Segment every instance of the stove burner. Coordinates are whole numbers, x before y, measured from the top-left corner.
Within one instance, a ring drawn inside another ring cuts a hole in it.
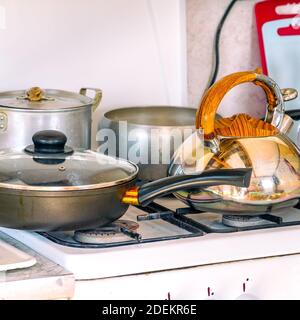
[[[195,237],[204,236],[215,233],[246,232],[250,230],[260,230],[278,228],[292,226],[300,226],[300,207],[294,208],[287,210],[266,213],[257,216],[231,215],[221,215],[223,214],[201,212],[187,207],[178,207],[174,210],[174,206],[164,205],[153,202],[145,207],[135,207],[141,212],[133,212],[134,216],[128,216],[129,220],[119,220],[110,225],[94,230],[81,231],[73,232],[54,231],[52,232],[38,232],[38,234],[52,242],[62,246],[84,249],[92,249],[110,248],[137,244],[137,242],[144,243],[149,243]],[[90,239],[80,239],[80,235],[90,234]],[[140,227],[135,221],[136,218],[140,223]],[[141,237],[141,232],[143,235],[143,240]],[[137,227],[139,232],[136,231]]]
[[[89,244],[99,244],[103,243],[110,242],[112,238],[115,239],[119,237],[122,241],[128,236],[135,239],[140,242],[141,236],[135,232],[139,226],[137,222],[126,220],[118,220],[110,224],[98,228],[87,230],[79,230],[74,232],[74,238],[77,242]]]
[[[223,215],[222,219],[222,223],[226,226],[233,227],[241,228],[246,227],[252,227],[265,224],[267,222],[260,216],[238,215]]]

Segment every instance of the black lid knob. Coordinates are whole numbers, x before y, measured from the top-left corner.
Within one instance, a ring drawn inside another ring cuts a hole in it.
[[[69,154],[73,152],[73,151],[70,147],[66,146],[67,138],[65,134],[59,131],[53,130],[43,130],[45,131],[40,131],[34,134],[32,138],[34,145],[28,146],[25,149],[27,152],[35,154]]]
[[[34,134],[32,138],[34,145],[35,152],[40,153],[51,153],[49,154],[58,153],[63,153],[64,151],[65,145],[67,141],[67,138],[65,134],[59,131],[53,130],[47,130],[43,131],[40,131]]]

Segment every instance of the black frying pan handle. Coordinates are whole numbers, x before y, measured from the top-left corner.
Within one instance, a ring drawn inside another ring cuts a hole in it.
[[[223,185],[230,185],[240,187],[249,187],[252,172],[252,168],[242,168],[240,169],[221,169],[204,171],[200,174],[186,175],[181,175],[173,176],[161,179],[142,185],[138,191],[138,201],[140,206],[145,206],[152,202],[156,198],[164,196],[180,190],[198,188],[205,188],[210,186]]]

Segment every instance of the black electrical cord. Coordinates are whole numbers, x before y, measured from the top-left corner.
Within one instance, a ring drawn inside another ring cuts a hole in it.
[[[211,76],[208,82],[208,84],[207,88],[211,87],[215,82],[218,74],[220,62],[220,58],[219,47],[221,32],[226,19],[234,5],[238,0],[232,0],[226,9],[218,25],[215,37],[214,44],[214,67],[213,65]]]

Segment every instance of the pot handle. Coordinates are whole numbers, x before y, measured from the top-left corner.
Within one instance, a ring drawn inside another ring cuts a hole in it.
[[[206,91],[197,111],[196,118],[196,129],[202,128],[204,132],[204,138],[212,141],[215,137],[215,119],[217,110],[223,98],[229,90],[240,84],[250,82],[263,88],[267,97],[268,104],[267,109],[267,113],[265,121],[270,123],[277,128],[281,123],[284,116],[284,100],[280,89],[276,83],[270,78],[262,74],[260,70],[258,69],[254,71],[239,72],[226,76],[218,81]]]
[[[79,93],[82,95],[83,95],[87,96],[87,91],[93,91],[95,92],[93,100],[93,104],[92,107],[93,111],[95,111],[99,105],[102,99],[102,90],[95,88],[83,87],[85,88],[81,88]]]
[[[205,171],[199,174],[187,175],[182,175],[172,176],[147,183],[138,188],[139,187],[134,187],[128,190],[123,197],[122,202],[127,204],[145,206],[152,202],[156,198],[164,196],[185,189],[204,188],[219,185],[230,185],[240,187],[249,187],[252,172],[252,168],[242,168],[240,169],[218,169]]]

